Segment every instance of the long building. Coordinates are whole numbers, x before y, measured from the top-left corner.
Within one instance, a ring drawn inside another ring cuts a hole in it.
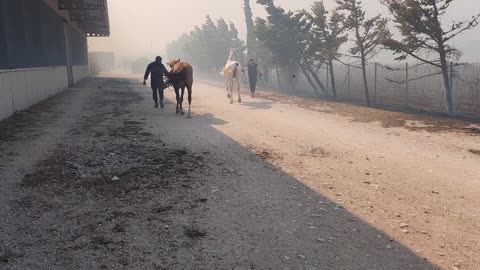
[[[25,109],[73,85],[84,78],[89,76],[87,36],[94,37],[104,37],[110,34],[107,0],[0,0],[0,120],[8,117],[17,112]]]

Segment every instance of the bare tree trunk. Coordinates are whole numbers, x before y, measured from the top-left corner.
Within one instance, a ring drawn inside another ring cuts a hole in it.
[[[449,66],[445,56],[445,54],[441,53],[441,60],[440,58],[441,63],[441,67],[443,79],[444,80],[445,90],[446,103],[448,112],[448,114],[453,115],[454,111],[453,105],[452,84],[450,77]]]
[[[438,31],[440,32],[436,32],[437,42],[438,43],[441,67],[445,88],[446,102],[448,112],[451,116],[454,111],[453,105],[452,90],[452,83],[449,74],[449,68],[447,58],[447,54],[445,46],[445,43],[442,31]],[[434,10],[434,18],[437,24],[440,25],[440,22],[438,18],[439,14],[439,10],[438,9],[437,4],[434,0],[433,4]]]
[[[297,62],[297,64],[300,68],[307,79],[312,87],[317,97],[321,97],[321,96],[315,84],[309,75],[306,69],[301,63]]]
[[[315,80],[320,87],[322,91],[325,95],[328,95],[327,91],[325,87],[321,81],[317,74],[310,65],[306,64],[306,66],[309,71],[312,75]]]
[[[370,107],[370,100],[369,93],[368,82],[366,66],[366,58],[364,52],[362,51],[361,55],[362,69],[364,86],[366,101],[367,106]]]
[[[359,25],[357,24],[355,29],[357,42],[359,47],[360,54],[361,60],[363,79],[366,102],[367,106],[370,107],[370,101],[368,83],[367,79],[366,62],[366,57],[364,45],[363,41],[360,35]]]
[[[270,84],[270,69],[269,71],[268,67],[263,67],[262,70],[263,77],[265,85],[265,87],[269,86]]]
[[[329,65],[330,78],[332,87],[332,91],[334,99],[338,98],[337,97],[336,86],[335,78],[335,74],[333,64],[333,60],[329,60],[328,66]]]
[[[277,79],[278,85],[278,89],[280,89],[281,85],[280,77],[279,72],[279,71],[278,67],[275,68]]]

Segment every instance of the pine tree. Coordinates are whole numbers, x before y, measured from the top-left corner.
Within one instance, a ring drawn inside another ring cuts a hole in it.
[[[239,34],[237,29],[234,23],[230,22],[229,27],[230,25],[229,29],[230,33],[229,38],[231,42],[230,44],[230,48],[234,49],[236,54],[236,59],[234,59],[240,63],[244,63],[247,62],[245,54],[246,46],[244,41],[239,38]]]
[[[198,70],[206,75],[217,74],[219,69],[223,66],[230,49],[233,48],[237,53],[237,59],[240,61],[245,61],[245,52],[246,48],[244,42],[239,38],[237,29],[233,23],[228,23],[224,20],[220,19],[215,23],[208,15],[201,27],[195,26],[194,30],[187,34],[184,34],[174,41],[168,44],[166,49],[169,57],[173,59],[180,58],[194,65]]]
[[[257,0],[258,3],[264,6],[268,14],[267,21],[258,17],[255,28],[257,37],[261,45],[269,49],[279,65],[292,73],[291,69],[293,65],[300,69],[311,85],[317,96],[321,96],[317,87],[320,86],[321,90],[326,94],[326,90],[324,86],[313,71],[311,64],[306,59],[304,54],[307,44],[305,40],[308,27],[305,22],[303,13],[299,13],[287,12],[282,8],[275,6],[273,0]],[[313,77],[317,82],[318,86],[314,82]]]
[[[362,2],[359,0],[335,0],[338,5],[338,10],[341,11],[346,12],[346,27],[354,32],[354,37],[355,45],[350,50],[351,54],[358,56],[361,62],[365,95],[367,106],[370,106],[370,101],[367,74],[367,63],[378,51],[380,43],[387,38],[390,34],[387,27],[387,19],[383,18],[379,15],[371,18],[366,18],[366,14],[362,6]]]
[[[340,57],[339,50],[343,44],[345,44],[348,40],[348,34],[346,34],[345,17],[334,9],[329,17],[329,13],[326,9],[323,0],[314,2],[311,12],[308,16],[312,24],[311,33],[312,33],[309,50],[313,55],[317,62],[327,64],[329,68],[330,79],[332,87],[332,92],[335,99],[337,95],[336,90],[335,74],[333,62]]]
[[[390,37],[383,41],[384,46],[391,50],[397,55],[396,60],[404,60],[410,57],[439,68],[441,71],[445,88],[445,94],[447,109],[450,114],[454,113],[452,93],[452,85],[449,62],[460,58],[461,52],[450,45],[451,41],[456,37],[465,32],[478,26],[480,17],[480,13],[468,20],[455,22],[446,27],[442,24],[442,18],[446,13],[450,5],[455,0],[383,0],[382,2],[387,6],[393,18],[393,20],[402,37],[401,41]]]
[[[254,26],[253,15],[252,10],[250,4],[250,0],[244,0],[244,8],[245,18],[247,30],[247,42],[248,58],[251,59],[256,59],[257,57],[256,52],[257,54],[257,47]]]

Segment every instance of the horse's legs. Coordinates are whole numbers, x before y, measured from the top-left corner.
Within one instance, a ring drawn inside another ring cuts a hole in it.
[[[229,82],[229,81],[228,77],[225,77],[225,82],[227,94],[227,98],[230,98]]]
[[[191,118],[191,111],[192,95],[192,85],[188,86],[187,85],[188,95],[188,99],[189,105],[187,118]]]
[[[230,93],[229,91],[230,99],[230,104],[233,104],[234,100],[233,102],[233,92],[234,80],[232,77],[229,82],[230,86]]]
[[[240,81],[237,77],[236,82],[237,80],[238,95],[238,102],[240,103],[242,102],[241,98],[240,89]]]
[[[180,112],[179,108],[180,102],[180,97],[179,88],[175,88],[176,100],[177,101],[176,108],[176,114],[179,114]]]
[[[184,85],[181,89],[180,107],[180,111],[181,115],[184,115],[185,114],[183,110],[183,103],[185,90],[185,86]]]

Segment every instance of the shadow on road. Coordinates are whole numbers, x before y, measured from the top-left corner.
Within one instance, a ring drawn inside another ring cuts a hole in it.
[[[205,118],[208,123],[213,126],[225,125],[229,123],[228,122],[222,119],[214,117],[212,114],[208,113],[207,114],[199,115],[195,117],[201,117]]]

